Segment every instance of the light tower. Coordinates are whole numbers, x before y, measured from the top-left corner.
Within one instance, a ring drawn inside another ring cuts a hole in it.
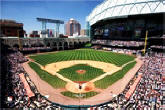
[[[56,34],[55,32],[56,37],[59,37],[59,30],[60,24],[64,24],[64,21],[60,20],[49,19],[43,18],[36,18],[37,20],[38,21],[42,23],[42,30],[46,32],[46,25],[48,23],[54,23],[55,25],[55,30]],[[44,33],[46,34],[48,33]]]

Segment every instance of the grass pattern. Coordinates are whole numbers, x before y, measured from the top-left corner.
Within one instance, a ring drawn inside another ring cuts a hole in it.
[[[81,49],[77,50],[70,50],[62,51],[54,53],[40,54],[41,55],[30,56],[30,58],[34,59],[36,62],[44,66],[44,65],[52,63],[61,61],[78,60],[87,60],[100,61],[114,64],[118,66],[121,66],[126,63],[135,59],[134,58],[133,56],[129,56],[124,54],[115,53],[113,52],[109,52],[99,51],[91,49]]]
[[[57,88],[65,88],[66,82],[57,77],[57,76],[49,74],[49,73],[43,70],[36,64],[32,62],[29,62],[30,67],[37,73],[42,80],[44,80],[49,83],[52,87]]]
[[[133,68],[136,63],[136,62],[137,61],[133,62],[127,65],[121,70],[116,72],[111,75],[109,75],[102,79],[95,82],[94,83],[97,88],[106,89],[106,88],[114,83],[120,79],[123,78],[126,73],[132,68]]]
[[[58,73],[69,79],[73,81],[89,81],[104,73],[102,69],[95,68],[85,64],[79,64],[66,68],[64,68],[57,72]],[[78,70],[85,70],[87,71],[83,74],[78,74],[76,71]]]

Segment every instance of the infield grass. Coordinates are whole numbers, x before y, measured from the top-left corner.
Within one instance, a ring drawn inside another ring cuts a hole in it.
[[[98,68],[92,67],[90,65],[82,64],[76,64],[78,65],[74,65],[70,67],[61,69],[61,70],[56,73],[58,73],[69,79],[73,81],[89,81],[104,73],[103,70]],[[87,71],[83,74],[80,74],[76,72],[78,70],[84,70]]]

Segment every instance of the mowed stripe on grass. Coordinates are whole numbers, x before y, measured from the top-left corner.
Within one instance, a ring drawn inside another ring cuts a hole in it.
[[[72,50],[62,51],[54,53],[43,54],[30,56],[30,58],[34,59],[36,62],[44,66],[44,65],[49,64],[55,62],[63,61],[76,60],[88,60],[99,61],[115,64],[117,66],[121,66],[126,63],[135,59],[134,58],[133,56],[129,56],[124,54],[115,53],[111,52],[107,52],[99,51],[91,49],[81,49],[77,50]]]
[[[123,67],[123,69],[116,72],[111,75],[108,75],[102,79],[95,82],[94,83],[96,87],[97,88],[106,89],[106,88],[114,83],[120,79],[122,79],[127,72],[132,68],[133,68],[136,63],[136,61],[135,61],[131,63],[126,65],[127,66]]]
[[[58,73],[67,78],[73,81],[89,81],[93,79],[102,74],[104,74],[104,71],[101,69],[92,67],[92,66],[84,64],[79,64],[72,66],[68,68],[64,68],[59,71],[58,72]],[[85,73],[84,74],[80,74],[76,72],[78,70],[85,70]]]
[[[42,80],[44,80],[49,83],[52,87],[57,88],[65,88],[66,82],[63,80],[59,78],[55,75],[52,75],[45,71],[40,68],[36,63],[30,62],[29,63],[30,67],[37,73]]]

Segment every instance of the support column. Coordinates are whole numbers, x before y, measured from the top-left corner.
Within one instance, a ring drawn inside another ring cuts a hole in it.
[[[62,42],[62,47],[64,51],[64,42]]]
[[[68,47],[69,50],[70,48],[69,41],[68,43],[67,41]]]
[[[60,24],[59,23],[55,23],[55,28],[56,26],[55,30],[56,34],[55,32],[56,37],[55,35],[56,38],[59,37],[59,28]]]
[[[46,32],[46,22],[42,21],[42,30],[45,30]]]
[[[57,50],[59,50],[59,43],[57,43],[56,46],[57,46]]]

